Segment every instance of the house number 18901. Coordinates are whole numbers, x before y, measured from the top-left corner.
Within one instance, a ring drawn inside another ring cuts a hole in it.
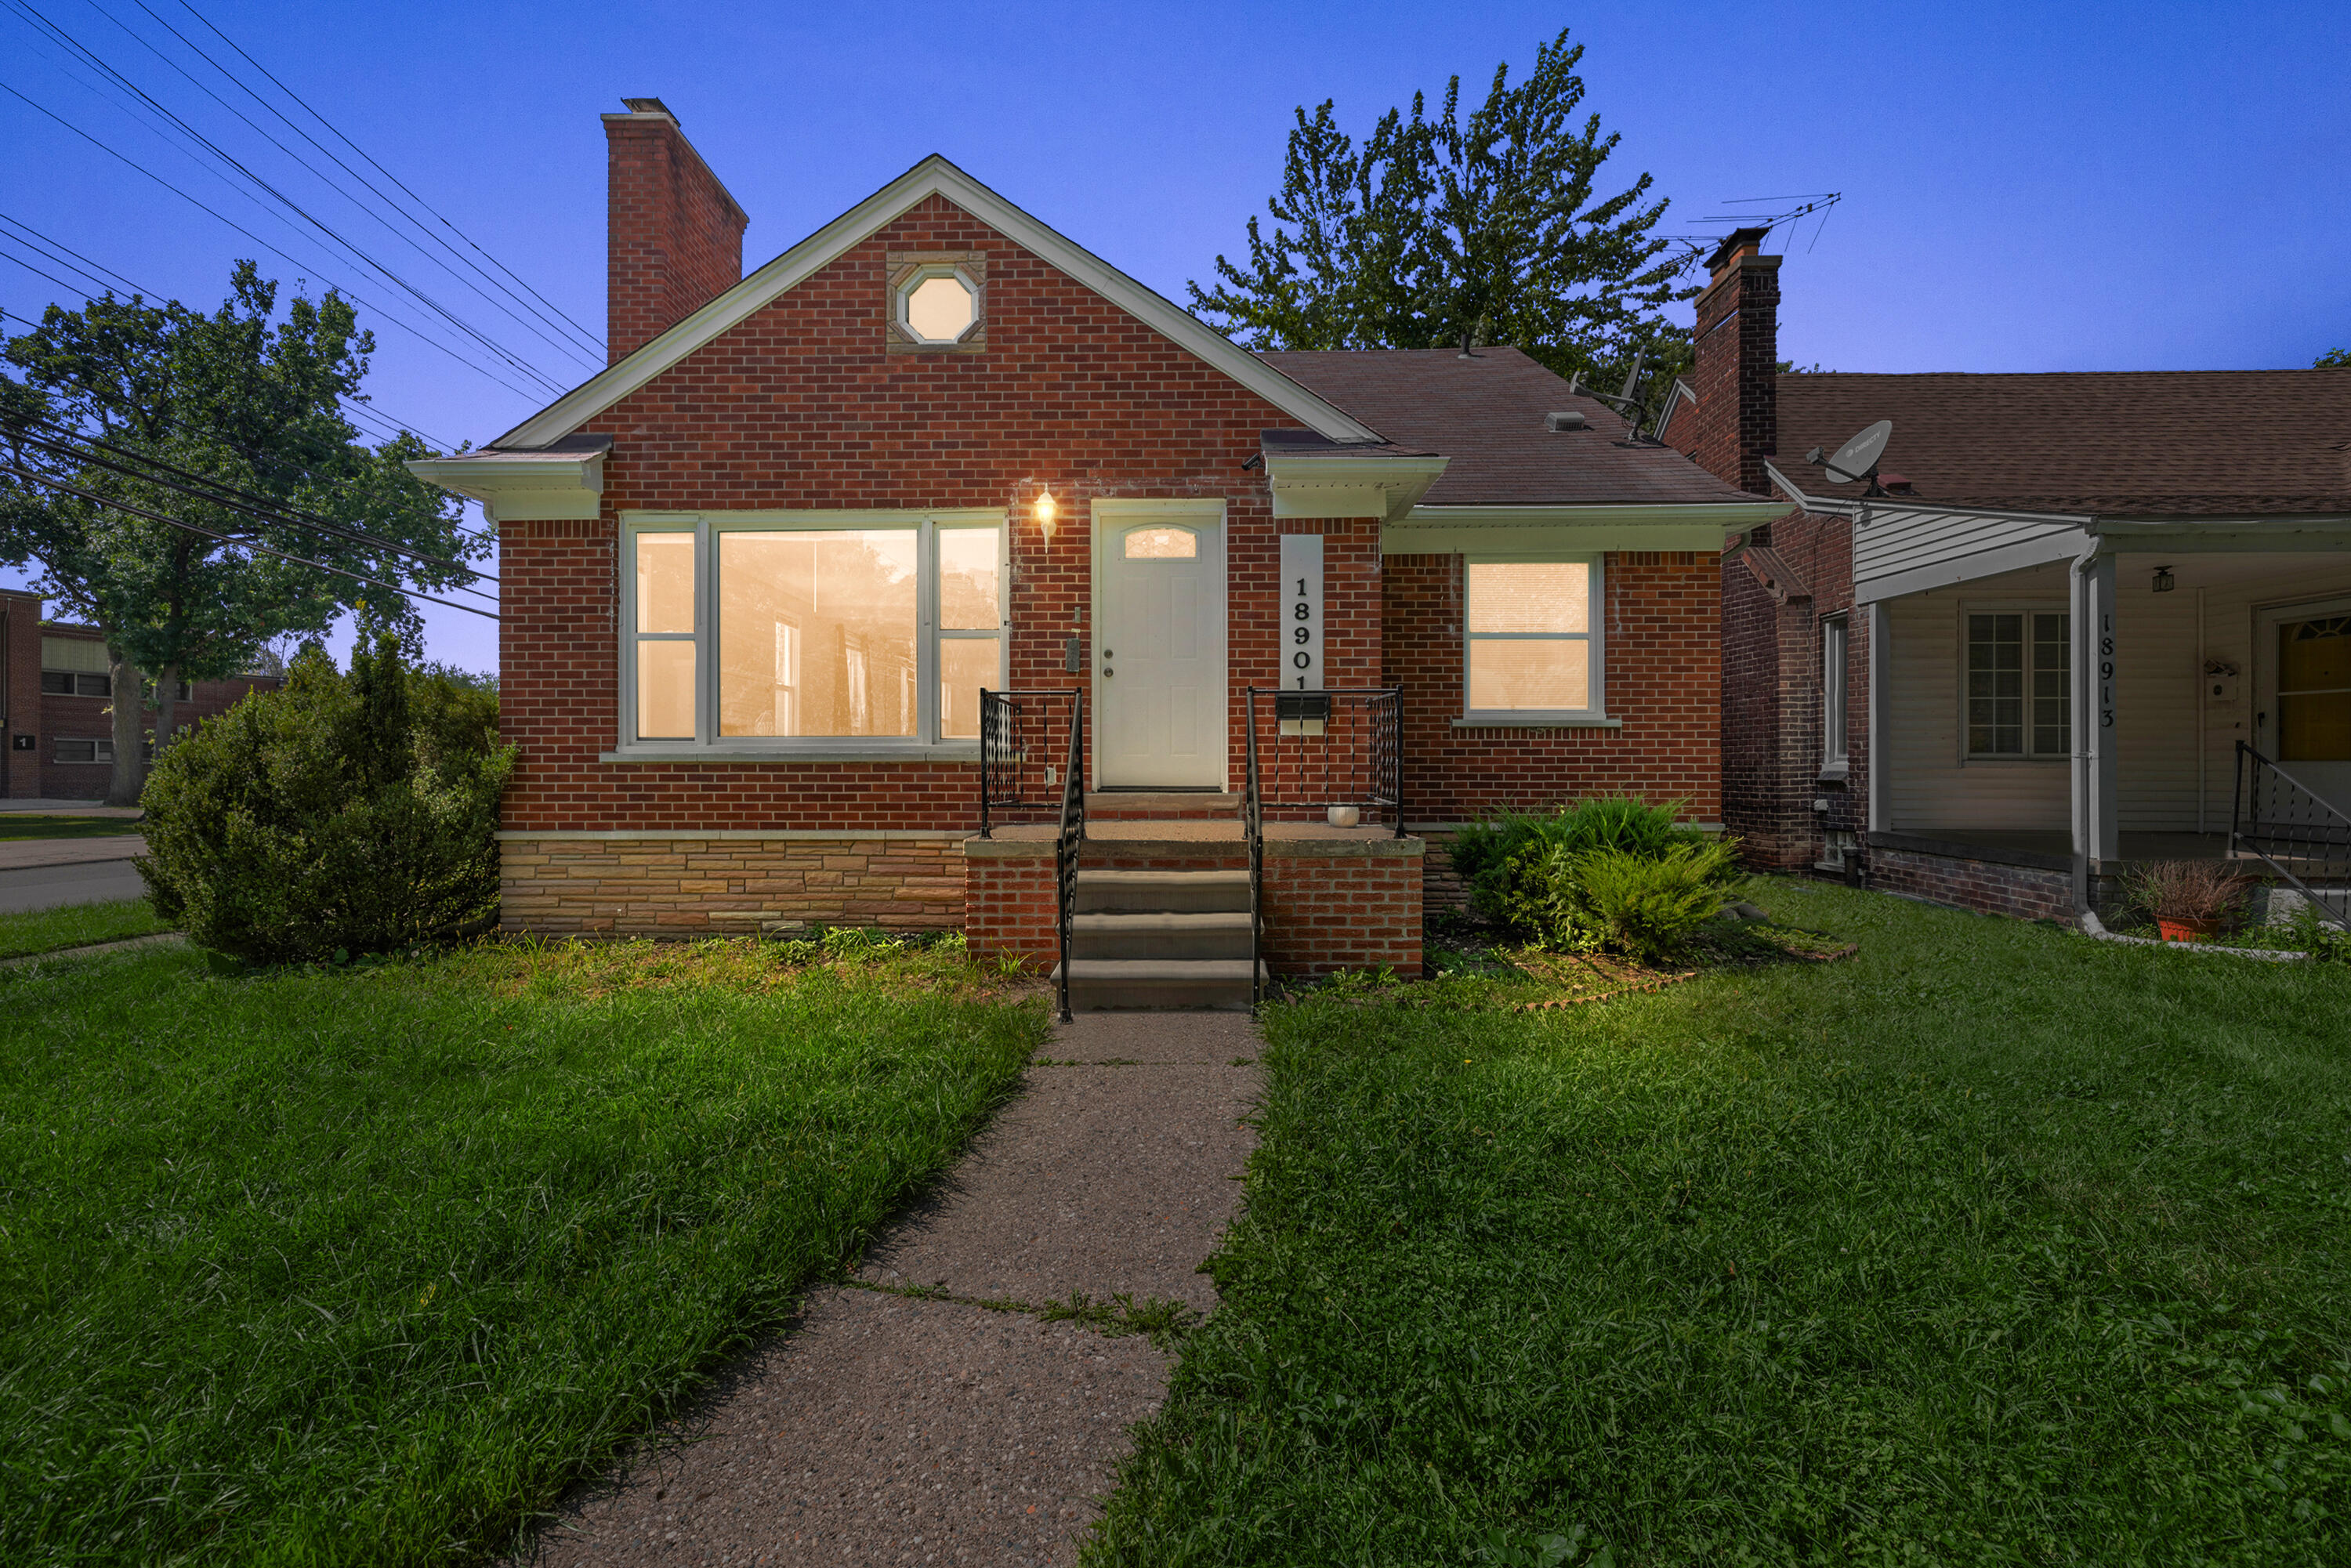
[[[1281,626],[1281,685],[1291,690],[1320,690],[1324,685],[1322,634],[1322,538],[1318,535],[1283,535],[1280,540],[1282,600]]]

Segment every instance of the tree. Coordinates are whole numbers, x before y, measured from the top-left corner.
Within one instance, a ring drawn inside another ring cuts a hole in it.
[[[73,311],[52,304],[38,327],[6,341],[0,354],[17,379],[0,378],[0,460],[19,472],[0,475],[0,560],[35,570],[34,589],[103,631],[113,671],[115,763],[110,802],[136,803],[143,777],[142,672],[154,682],[159,746],[174,736],[177,683],[231,675],[287,634],[315,636],[350,612],[365,635],[389,629],[414,643],[420,621],[398,587],[450,588],[468,579],[460,566],[415,560],[403,549],[455,563],[487,550],[459,529],[457,503],[408,474],[402,463],[427,452],[413,435],[369,449],[341,412],[341,399],[359,399],[374,343],[347,300],[330,290],[316,302],[298,294],[279,317],[277,286],[243,261],[233,269],[230,297],[214,314],[109,295]],[[155,465],[250,497],[248,509],[185,493],[192,482]],[[370,585],[263,552],[303,557],[381,584]],[[291,517],[297,511],[351,532]]]
[[[2337,349],[2321,354],[2314,362],[2313,368],[2321,369],[2334,368],[2351,369],[2351,349]]]
[[[1301,106],[1289,137],[1282,189],[1269,201],[1271,232],[1249,219],[1246,267],[1217,256],[1216,287],[1188,286],[1192,303],[1214,326],[1253,350],[1515,346],[1560,374],[1619,375],[1635,352],[1654,364],[1687,362],[1687,333],[1661,317],[1662,307],[1696,292],[1677,283],[1684,261],[1655,230],[1668,204],[1648,198],[1648,173],[1615,194],[1594,200],[1596,182],[1619,137],[1602,134],[1597,113],[1572,123],[1585,89],[1575,70],[1583,52],[1564,32],[1540,49],[1533,73],[1515,87],[1499,66],[1484,104],[1463,117],[1457,76],[1434,119],[1416,94],[1408,118],[1395,109],[1381,117],[1360,149],[1338,126],[1328,99],[1310,117]]]

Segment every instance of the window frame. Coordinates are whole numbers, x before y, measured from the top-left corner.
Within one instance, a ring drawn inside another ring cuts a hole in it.
[[[1848,776],[1850,769],[1850,622],[1848,612],[1839,612],[1821,616],[1822,779],[1837,779]]]
[[[1606,723],[1604,634],[1605,603],[1604,552],[1517,551],[1465,552],[1461,558],[1461,613],[1459,633],[1462,654],[1459,723],[1466,727],[1527,727]],[[1586,630],[1583,632],[1514,632],[1478,633],[1471,632],[1471,566],[1503,564],[1553,565],[1578,563],[1587,567]],[[1582,641],[1587,647],[1587,706],[1581,708],[1477,708],[1470,704],[1473,643],[1479,641]]]
[[[2071,607],[2064,601],[1997,600],[1961,602],[1959,608],[1955,670],[1959,758],[1962,766],[2049,766],[2066,763],[2074,756],[2077,745],[2078,694],[2073,667],[2075,653]],[[1986,614],[2018,614],[2025,619],[2022,707],[2023,750],[2017,752],[1976,751],[1970,747],[1969,714],[1968,664],[1971,616]],[[2059,751],[2042,751],[2034,747],[2033,687],[2039,668],[2034,651],[2038,644],[2032,618],[2043,615],[2062,616],[2067,622],[2066,747]]]
[[[602,760],[977,760],[978,738],[943,737],[939,709],[940,643],[994,639],[998,652],[993,690],[1006,685],[1010,639],[1010,517],[1005,508],[942,508],[921,510],[622,512],[619,545],[619,696],[615,744]],[[910,737],[785,737],[719,735],[719,537],[729,532],[850,531],[905,528],[916,537],[915,643],[916,733]],[[690,532],[694,538],[694,631],[690,633],[639,633],[634,541],[640,533]],[[941,628],[938,538],[942,532],[981,528],[997,529],[998,622],[994,631]],[[638,739],[638,644],[642,640],[690,641],[695,651],[695,733],[692,738]]]

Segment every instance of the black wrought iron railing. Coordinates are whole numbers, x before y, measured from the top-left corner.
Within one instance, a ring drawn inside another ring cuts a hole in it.
[[[2230,840],[2231,856],[2258,858],[2304,896],[2319,915],[2351,931],[2351,819],[2241,739],[2236,744],[2237,768]]]
[[[983,691],[979,692],[980,747],[980,837],[992,837],[992,827],[1002,813],[1012,810],[1045,810],[1058,808],[1063,801],[1065,777],[1059,774],[1062,747],[1055,744],[1056,737],[1074,730],[1083,695],[1077,690]]]
[[[1060,828],[1056,841],[1057,928],[1060,961],[1057,972],[1059,1017],[1063,1023],[1071,1022],[1070,983],[1072,919],[1081,847],[1085,835],[1085,795],[1083,774],[1085,715],[1082,695],[1072,693],[1061,793]]]
[[[1259,756],[1254,699],[1249,704],[1241,815],[1249,861],[1250,934],[1249,953],[1252,1013],[1261,1005],[1263,989],[1261,957],[1262,937],[1263,821],[1260,791]]]
[[[1365,821],[1378,820],[1404,837],[1401,688],[1297,691],[1249,687],[1246,695],[1252,749],[1249,766],[1259,810],[1323,812],[1332,807],[1354,807]]]

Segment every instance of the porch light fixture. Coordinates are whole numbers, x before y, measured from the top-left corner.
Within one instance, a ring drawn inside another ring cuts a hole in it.
[[[2176,580],[2170,566],[2158,566],[2154,570],[2152,588],[2155,592],[2169,592],[2177,587]]]
[[[1054,535],[1058,512],[1058,504],[1048,488],[1040,491],[1033,506],[1033,512],[1045,541],[1050,544]]]

